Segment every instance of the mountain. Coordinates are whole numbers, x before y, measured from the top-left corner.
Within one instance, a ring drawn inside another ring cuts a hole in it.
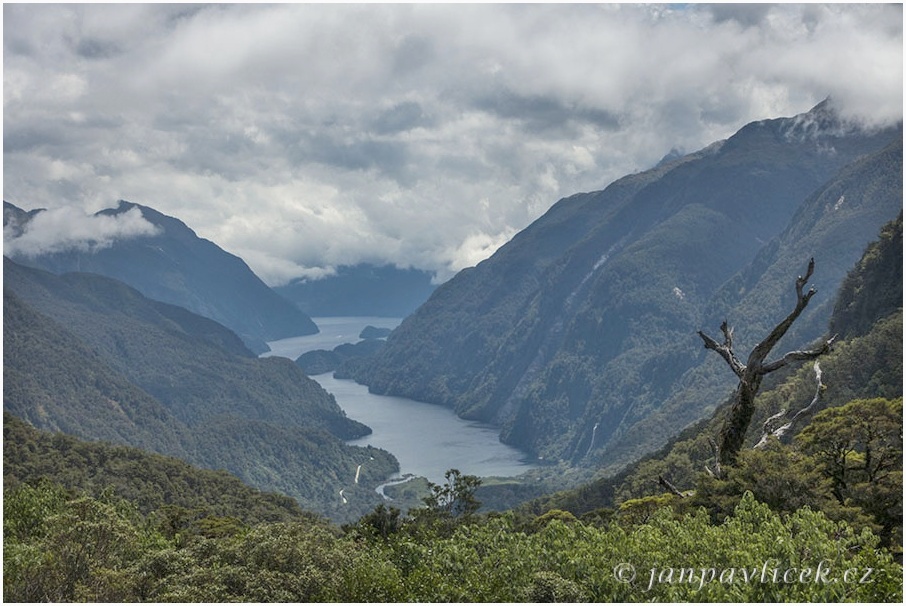
[[[901,398],[903,394],[903,316],[902,213],[898,218],[882,227],[879,238],[868,246],[859,260],[851,267],[833,299],[833,312],[826,326],[840,338],[833,350],[820,358],[824,388],[814,409],[803,415],[782,440],[789,444],[821,410],[843,406],[854,399]],[[540,498],[524,505],[523,509],[537,514],[553,508],[569,511],[578,516],[602,508],[613,508],[628,500],[643,497],[662,490],[657,478],[666,477],[682,490],[693,488],[706,466],[712,464],[713,452],[707,440],[717,435],[722,421],[722,409],[685,429],[656,452],[642,458],[617,473],[576,488]],[[757,409],[747,432],[746,450],[759,441],[764,420],[797,402],[804,404],[814,398],[815,376],[812,367],[806,366],[787,373],[771,388],[764,390],[756,400]],[[783,474],[786,470],[771,470]],[[902,503],[898,512],[902,518]]]
[[[902,210],[902,140],[897,138],[893,143],[846,166],[805,200],[784,230],[759,251],[753,260],[719,289],[705,308],[701,326],[707,332],[716,332],[724,318],[732,324],[737,350],[747,352],[791,310],[795,296],[793,282],[804,271],[809,257],[815,257],[817,270],[811,281],[817,291],[806,309],[776,348],[776,354],[805,347],[826,333],[839,287],[864,250],[865,245],[877,237],[878,229]],[[658,411],[615,440],[606,448],[609,459],[623,462],[642,454],[636,445],[655,435],[665,440],[672,432],[708,414],[710,409],[702,408],[703,403],[720,403],[735,385],[720,359],[698,348],[702,362],[681,375]]]
[[[391,265],[379,266],[367,264],[337,267],[336,274],[315,280],[296,280],[287,285],[273,288],[281,295],[294,303],[307,314],[314,317],[353,316],[406,317],[428,298],[436,287],[431,283],[432,273],[415,269],[401,269]]]
[[[830,323],[830,332],[844,338],[865,335],[881,320],[888,317],[903,306],[903,218],[902,211],[898,218],[883,228],[879,239],[869,247],[856,267],[848,273],[838,293]]]
[[[157,228],[157,234],[115,240],[109,246],[86,250],[75,249],[39,254],[13,254],[14,261],[60,274],[77,271],[95,273],[114,278],[128,284],[149,298],[179,306],[216,321],[233,330],[257,353],[267,351],[266,341],[319,332],[311,319],[264,284],[240,258],[225,251],[212,242],[198,237],[185,223],[147,207],[121,200],[116,208],[100,211],[95,217],[119,217],[137,208],[143,218]],[[8,240],[21,236],[42,210],[26,212],[4,201],[4,233]]]
[[[356,379],[377,393],[399,395],[450,406],[462,417],[497,424],[502,440],[540,456],[593,466],[623,464],[657,447],[687,424],[709,414],[731,390],[732,382],[702,348],[697,330],[716,330],[715,319],[725,311],[733,324],[744,320],[734,311],[760,304],[759,321],[775,321],[788,313],[796,274],[803,272],[810,255],[817,258],[816,278],[822,292],[834,293],[847,266],[852,264],[881,225],[900,212],[902,198],[902,126],[869,132],[842,124],[827,101],[801,116],[753,122],[725,141],[615,182],[604,190],[563,199],[484,262],[463,271],[442,286],[389,336],[386,346],[354,371]],[[711,386],[709,394],[687,389],[693,378]],[[746,338],[760,339],[757,329]]]
[[[4,409],[40,429],[62,431],[84,439],[104,440],[174,456],[208,469],[225,469],[259,489],[280,491],[297,499],[304,507],[339,520],[355,519],[381,501],[373,489],[399,467],[388,452],[345,445],[344,440],[366,435],[370,429],[346,416],[331,396],[287,358],[255,358],[232,332],[210,320],[171,305],[152,300],[119,281],[94,274],[67,274],[60,276],[4,260]],[[359,483],[353,481],[361,464]],[[337,494],[344,489],[346,504]]]
[[[99,353],[61,325],[38,313],[5,287],[3,307],[3,378],[4,409],[31,424],[48,430],[135,446],[186,458],[191,458],[188,427],[174,418],[165,406],[111,367]]]

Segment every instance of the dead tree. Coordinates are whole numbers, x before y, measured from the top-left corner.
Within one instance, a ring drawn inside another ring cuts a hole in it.
[[[766,358],[806,307],[815,292],[814,288],[803,294],[803,290],[814,270],[814,258],[809,261],[806,274],[797,278],[795,286],[797,299],[794,310],[773,329],[767,337],[753,348],[745,365],[740,361],[733,349],[733,331],[724,320],[720,328],[724,338],[723,343],[719,343],[701,331],[697,332],[704,342],[704,347],[715,351],[725,360],[739,380],[730,410],[719,436],[719,441],[716,446],[717,472],[720,476],[720,467],[733,464],[741,448],[754,411],[754,402],[764,376],[785,366],[791,362],[815,359],[829,350],[836,337],[831,338],[816,350],[792,351],[771,362],[765,362]]]
[[[781,439],[792,427],[797,420],[813,409],[819,402],[824,391],[825,387],[822,381],[822,371],[818,361],[816,360],[813,367],[816,377],[816,387],[815,394],[810,403],[790,416],[791,409],[785,409],[770,417],[764,421],[762,435],[761,439],[757,442],[753,448],[757,449],[762,448],[766,445],[771,437]]]

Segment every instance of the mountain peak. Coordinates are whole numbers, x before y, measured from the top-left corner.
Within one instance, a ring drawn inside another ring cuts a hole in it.
[[[783,120],[781,129],[784,136],[789,140],[800,142],[824,137],[831,138],[841,137],[865,131],[866,127],[861,123],[845,118],[841,113],[834,99],[830,95],[808,111],[804,113]]]

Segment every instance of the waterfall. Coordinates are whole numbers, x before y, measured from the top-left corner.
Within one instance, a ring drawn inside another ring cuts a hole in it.
[[[596,422],[594,426],[593,425],[593,430],[589,447],[587,452],[585,456],[586,458],[590,454],[594,446],[596,434],[596,432],[600,424]]]

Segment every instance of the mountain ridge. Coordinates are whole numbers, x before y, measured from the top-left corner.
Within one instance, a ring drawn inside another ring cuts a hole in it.
[[[116,240],[106,247],[85,252],[77,249],[36,255],[14,254],[11,258],[21,263],[60,274],[77,271],[96,273],[119,280],[135,288],[149,298],[180,306],[232,328],[255,353],[267,351],[266,341],[319,332],[308,316],[264,284],[241,258],[224,250],[211,241],[200,238],[183,222],[146,206],[120,200],[116,208],[99,211],[94,217],[118,217],[137,208],[145,220],[158,229],[156,234]],[[28,223],[43,211],[26,212],[4,200],[4,226],[13,225],[12,234],[28,229]]]
[[[501,427],[501,439],[538,455],[580,462],[590,454],[600,457],[607,443],[656,409],[692,362],[702,362],[694,333],[703,327],[703,312],[714,294],[790,223],[801,204],[845,166],[903,136],[901,127],[870,133],[853,132],[826,122],[826,104],[800,116],[750,123],[727,140],[645,172],[622,178],[601,191],[567,197],[478,266],[462,271],[435,291],[434,295],[391,334],[386,347],[354,371],[355,378],[376,393],[397,395],[451,406],[461,417],[495,423]],[[718,401],[697,405],[701,414]],[[882,204],[892,205],[897,195],[887,195]],[[848,245],[860,251],[865,241]]]

